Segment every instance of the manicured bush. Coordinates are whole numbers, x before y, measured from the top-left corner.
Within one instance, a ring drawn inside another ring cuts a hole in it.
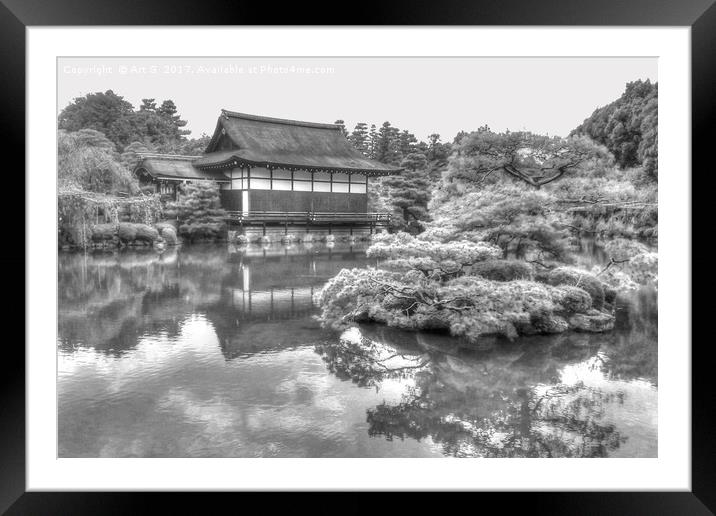
[[[117,234],[117,224],[109,223],[104,224],[96,224],[91,227],[92,235],[92,240],[96,242],[104,241],[113,239]]]
[[[473,242],[466,240],[456,241],[445,243],[416,238],[407,233],[399,233],[376,236],[373,243],[367,251],[368,257],[389,260],[420,258],[425,258],[436,262],[453,261],[462,267],[486,260],[499,258],[502,254],[499,248],[486,242]]]
[[[547,276],[547,283],[554,286],[566,285],[578,287],[582,289],[588,293],[592,299],[592,307],[598,310],[603,307],[605,299],[604,284],[591,273],[570,267],[559,267],[550,271]]]
[[[123,222],[118,224],[118,236],[121,242],[125,244],[132,243],[136,238],[136,224],[127,222]]]
[[[584,313],[576,322],[586,328],[606,327],[605,321],[613,320],[613,316],[591,309],[589,295],[577,288],[555,287],[537,282],[521,280],[505,282],[490,281],[478,276],[464,276],[445,281],[439,281],[424,277],[416,279],[408,274],[377,269],[344,269],[336,277],[332,278],[315,297],[322,311],[320,318],[324,325],[338,329],[355,322],[372,321],[407,330],[441,330],[473,342],[486,335],[501,335],[511,338],[521,335],[562,332],[572,328],[569,318],[576,313]],[[599,323],[591,324],[592,318],[600,318]]]
[[[487,260],[472,265],[470,274],[475,275],[479,275],[486,279],[497,281],[511,281],[519,279],[532,279],[533,273],[532,267],[528,263],[518,260]]]
[[[581,288],[567,285],[564,285],[557,288],[556,292],[555,301],[563,307],[566,312],[577,312],[579,313],[586,312],[592,307],[593,302],[590,294]]]
[[[182,186],[177,201],[168,205],[164,213],[168,216],[176,216],[179,224],[178,235],[191,241],[222,240],[227,237],[227,228],[225,222],[226,213],[221,207],[218,185],[209,181],[188,183]]]
[[[120,242],[125,245],[146,244],[151,245],[160,240],[159,232],[154,228],[145,224],[125,222],[121,222],[118,226],[118,232],[117,232]]]
[[[151,244],[159,240],[160,236],[158,230],[150,226],[143,224],[136,224],[136,231],[135,242],[141,242]]]
[[[160,235],[168,246],[174,246],[178,244],[178,238],[175,230],[173,226],[169,225],[163,225],[160,231]]]
[[[168,227],[176,231],[176,224],[167,221],[163,221],[161,222],[157,222],[154,226],[160,233],[164,228]]]

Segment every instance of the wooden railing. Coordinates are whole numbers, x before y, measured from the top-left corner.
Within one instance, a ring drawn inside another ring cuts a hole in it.
[[[390,217],[390,213],[361,213],[307,212],[285,212],[263,211],[253,211],[248,213],[244,213],[240,211],[227,211],[227,219],[234,222],[245,223],[312,223],[321,224],[334,223],[339,224],[344,223],[362,223],[378,225],[388,224]]]

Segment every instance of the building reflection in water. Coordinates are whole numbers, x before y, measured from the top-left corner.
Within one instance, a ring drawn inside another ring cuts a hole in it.
[[[248,246],[230,249],[229,261],[232,265],[232,272],[224,276],[221,283],[221,300],[207,308],[207,316],[214,326],[224,356],[229,359],[259,352],[268,352],[293,348],[314,343],[321,334],[318,323],[311,318],[317,312],[312,296],[332,277],[344,268],[364,267],[371,262],[365,257],[364,246],[352,246],[338,247],[330,245],[305,244],[289,246]]]
[[[249,350],[275,350],[291,342],[265,334],[273,324],[278,335],[290,332],[292,325],[301,336],[308,329],[315,334],[316,326],[310,317],[315,312],[311,297],[327,280],[343,268],[362,267],[370,263],[361,246],[307,245],[288,246],[249,246],[238,248],[213,245],[191,246],[169,250],[161,254],[151,251],[125,251],[117,253],[74,254],[64,253],[59,255],[59,345],[62,350],[86,347],[118,356],[134,348],[142,336],[162,333],[171,338],[177,334],[182,323],[198,314],[203,315],[214,325],[227,359]],[[299,338],[294,345],[302,344]]]

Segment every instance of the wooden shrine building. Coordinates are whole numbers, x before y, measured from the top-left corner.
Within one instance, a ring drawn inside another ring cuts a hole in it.
[[[305,227],[328,228],[329,233],[336,228],[371,228],[387,223],[388,214],[368,212],[367,190],[369,181],[376,177],[399,173],[402,169],[369,159],[352,146],[338,125],[279,119],[222,110],[213,137],[202,156],[188,156],[141,154],[135,172],[142,182],[155,185],[156,192],[176,196],[176,186],[181,182],[210,180],[219,183],[222,206],[227,210],[230,224],[243,230],[260,228],[265,235],[268,228],[306,231]]]

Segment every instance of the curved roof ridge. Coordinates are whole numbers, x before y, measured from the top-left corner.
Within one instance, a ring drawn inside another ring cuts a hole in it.
[[[228,118],[229,117],[246,119],[250,120],[289,125],[335,130],[339,130],[341,126],[334,124],[322,123],[302,121],[270,117],[237,112],[224,109],[221,109],[223,115]]]
[[[136,155],[142,159],[152,158],[155,159],[180,160],[184,160],[193,161],[203,156],[201,155],[188,155],[166,154],[150,152],[136,152]]]

